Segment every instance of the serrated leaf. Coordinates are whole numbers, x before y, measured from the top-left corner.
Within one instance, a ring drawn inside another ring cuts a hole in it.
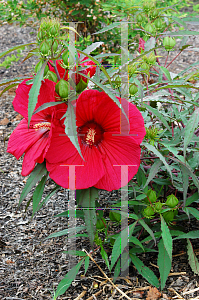
[[[0,82],[0,86],[6,85],[10,83],[17,82],[18,82],[18,84],[22,81],[26,79],[32,78],[30,76],[28,77],[18,77],[11,79],[5,79],[1,81]]]
[[[84,275],[85,275],[88,269],[89,265],[89,257],[88,255],[85,259],[85,270]]]
[[[45,205],[48,201],[55,193],[59,188],[60,190],[60,186],[56,186],[45,198],[38,206],[35,212],[39,211],[43,205]]]
[[[117,238],[115,241],[112,251],[111,258],[111,264],[110,269],[112,270],[113,267],[118,258],[122,253],[128,242],[128,239],[132,234],[136,224],[137,224],[137,221],[131,225],[126,227]]]
[[[33,84],[29,92],[28,110],[28,126],[29,126],[32,115],[37,103],[40,89],[43,77],[44,70],[47,64],[47,61],[45,61],[42,66],[41,68],[36,75],[33,81]]]
[[[33,217],[37,209],[42,197],[45,185],[48,175],[48,174],[44,176],[43,176],[40,182],[35,189],[33,195],[33,208],[32,217]]]
[[[182,234],[172,240],[183,239],[185,238],[190,239],[198,239],[199,237],[199,230],[195,230],[197,231],[193,231],[186,233]]]
[[[68,216],[73,217],[80,218],[84,219],[84,212],[82,210],[78,209],[74,210],[75,209],[71,210],[67,210],[59,214],[54,216],[55,217],[70,217]]]
[[[120,273],[121,267],[121,259],[119,258],[115,267],[114,272],[114,276],[113,281],[115,284],[115,282],[118,277]]]
[[[152,112],[155,116],[157,116],[158,119],[164,124],[167,129],[171,132],[171,129],[167,122],[165,118],[165,116],[164,116],[156,109],[145,103],[142,104],[142,105]]]
[[[35,43],[26,43],[28,44],[19,45],[11,48],[1,53],[0,54],[0,58],[1,58],[6,55],[13,51],[24,47],[30,45],[37,44]]]
[[[133,254],[130,254],[130,257],[132,262],[135,266],[137,270],[149,283],[158,288],[159,287],[159,283],[158,279],[151,269],[150,269],[144,265],[144,263],[137,257]]]
[[[76,117],[74,109],[74,107],[71,102],[68,102],[68,107],[66,112],[63,118],[65,118],[64,122],[65,128],[65,132],[68,137],[72,143],[75,147],[82,159],[84,160],[84,159],[81,152],[80,146],[78,141],[77,130],[76,121]]]
[[[129,244],[131,242],[136,245],[137,245],[141,248],[142,248],[144,252],[144,248],[142,244],[136,237],[132,236],[129,238]]]
[[[39,109],[36,109],[33,113],[33,115],[36,114],[41,111],[47,108],[58,105],[59,104],[63,104],[63,101],[58,101],[54,102],[49,102],[45,103],[42,105],[37,108]]]
[[[142,146],[143,144],[148,150],[153,152],[154,154],[158,156],[161,161],[162,161],[170,175],[172,183],[173,183],[173,178],[171,170],[169,167],[169,166],[162,154],[153,146],[145,142],[142,142]]]
[[[25,198],[32,188],[47,172],[46,165],[45,167],[45,162],[41,163],[43,164],[37,164],[37,165],[31,173],[29,177],[21,194],[18,206],[19,207],[21,203]]]
[[[98,34],[108,31],[121,25],[121,22],[115,22],[98,31],[92,34]]]
[[[192,244],[191,243],[189,239],[187,239],[187,251],[189,262],[190,265],[192,270],[195,274],[199,275],[199,263],[197,258],[193,250]]]
[[[149,226],[145,223],[143,219],[139,219],[138,221],[150,235],[154,241],[155,243],[156,246],[156,241],[155,236],[153,232]]]
[[[179,30],[181,31],[171,32],[166,32],[161,34],[162,36],[166,35],[166,36],[170,35],[168,36],[192,36],[199,35],[199,32],[197,31],[183,30]]]
[[[87,48],[83,50],[85,53],[89,54],[99,47],[105,43],[103,42],[95,42],[91,44],[92,45],[87,46]]]
[[[171,269],[171,265],[172,267],[171,261],[169,257],[168,252],[167,252],[162,239],[161,239],[159,243],[158,244],[159,253],[158,254],[158,259],[157,263],[159,268],[161,283],[161,291],[165,286],[165,284]]]
[[[98,196],[98,189],[97,189],[94,187],[90,187],[90,188],[83,190],[80,196],[79,203],[84,209],[83,208],[84,213],[84,217],[87,230],[89,238],[92,247],[94,241],[95,235],[95,227],[97,218],[96,217],[95,205],[95,201]]]
[[[102,245],[101,246],[101,253],[100,251],[102,258],[103,258],[105,262],[107,267],[108,267],[108,268],[110,272],[110,267],[109,263],[108,256]]]
[[[159,160],[156,160],[154,164],[151,166],[149,174],[146,182],[143,188],[144,189],[155,176],[156,175],[158,171],[160,166],[162,165],[162,161],[158,159]]]
[[[198,220],[199,220],[199,212],[196,208],[190,207],[186,207],[186,208],[189,212],[191,214]]]
[[[198,200],[199,200],[199,195],[197,191],[196,193],[195,193],[191,196],[188,198],[187,198],[186,202],[186,206],[188,206],[192,203]]]
[[[58,237],[69,234],[74,232],[76,233],[85,229],[87,227],[85,226],[80,226],[78,227],[70,228],[60,231],[54,233],[48,236],[46,239],[57,237]]]
[[[171,262],[172,260],[172,239],[169,228],[168,227],[162,215],[160,215],[161,219],[161,225],[162,237],[164,245],[170,259]]]
[[[196,108],[194,112],[188,122],[185,128],[184,135],[184,150],[183,148],[184,154],[184,158],[186,155],[186,150],[194,134],[195,129],[198,127],[199,119],[199,108]]]
[[[61,295],[65,293],[65,292],[70,286],[72,282],[75,278],[78,273],[81,266],[84,261],[84,257],[80,262],[71,269],[61,281],[58,286],[55,294],[55,298],[56,298]]]

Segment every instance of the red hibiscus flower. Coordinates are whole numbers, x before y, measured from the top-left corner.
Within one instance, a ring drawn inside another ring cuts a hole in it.
[[[29,92],[32,86],[33,85],[27,85],[25,79],[18,87],[13,103],[14,109],[24,117],[17,127],[13,132],[10,137],[8,143],[7,152],[11,153],[18,159],[25,153],[23,161],[22,170],[22,175],[26,176],[31,173],[34,168],[36,163],[42,163],[50,144],[52,130],[51,129],[51,125],[54,113],[57,109],[57,106],[60,108],[66,107],[66,104],[62,104],[52,107],[43,110],[32,116],[29,128],[28,127],[28,104]],[[37,104],[35,109],[47,102],[54,102],[55,100],[54,96],[55,92],[55,83],[47,79],[42,83],[38,100]]]
[[[81,73],[91,77],[95,75],[96,69],[95,63],[91,61],[83,62],[89,59],[86,56],[79,64],[79,66],[84,67],[86,67],[90,65],[92,67],[89,67],[84,70],[80,71]],[[68,71],[62,67],[63,60],[57,60],[56,63],[57,69],[60,76],[60,78],[65,78],[63,79],[68,80]],[[86,84],[87,82],[87,78],[79,74],[73,73],[72,76],[72,78],[76,84],[76,85],[80,82],[81,78]],[[49,69],[55,73],[55,71],[53,67],[49,64]],[[78,59],[80,58],[80,54],[78,52]],[[73,69],[73,72],[75,72],[75,66]]]
[[[76,165],[75,169],[76,181],[76,189],[84,189],[93,186],[100,189],[104,189],[109,191],[121,188],[121,166],[126,165],[130,165],[128,169],[128,174],[126,181],[122,183],[124,187],[132,177],[136,174],[140,164],[140,145],[145,135],[144,121],[142,116],[138,109],[132,104],[123,99],[128,106],[129,111],[130,133],[125,136],[121,134],[120,117],[121,113],[119,108],[107,94],[94,90],[85,90],[79,97],[76,104],[76,122],[80,147],[85,161],[81,158],[78,152],[69,139],[65,134],[63,121],[57,116],[53,124],[51,144],[46,155],[46,166],[49,172],[50,177],[57,183],[65,188],[69,188],[69,165]]]
[[[141,52],[141,48],[144,52],[145,46],[145,42],[141,37],[139,40],[139,47],[138,50],[140,54]]]

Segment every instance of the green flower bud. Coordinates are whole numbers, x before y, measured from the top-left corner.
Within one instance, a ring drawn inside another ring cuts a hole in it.
[[[135,64],[133,64],[129,66],[129,73],[131,77],[135,72],[136,72],[137,68]]]
[[[141,23],[144,19],[144,18],[143,14],[138,14],[136,17],[136,21],[139,23]]]
[[[174,217],[174,211],[170,210],[172,211],[168,211],[163,213],[163,217],[166,223],[167,222],[168,223],[173,221]]]
[[[154,190],[151,189],[147,191],[147,197],[144,199],[146,203],[152,203],[156,202],[157,198],[156,193]]]
[[[151,52],[147,60],[149,64],[153,65],[154,63],[155,65],[156,60],[156,56],[152,53]]]
[[[154,23],[155,27],[159,30],[162,28],[163,24],[162,19],[159,18],[155,20]]]
[[[84,82],[82,79],[82,77],[79,82],[76,86],[76,91],[78,94],[82,92],[86,87],[87,89],[88,83],[88,79],[87,82]]]
[[[155,9],[152,11],[151,10],[150,17],[152,19],[156,19],[154,18],[158,17],[159,13],[159,11]]]
[[[151,9],[152,8],[150,3],[149,2],[145,2],[143,5],[143,8],[146,13],[148,13]]]
[[[45,38],[45,35],[43,31],[39,30],[39,31],[37,35],[38,40],[41,41]]]
[[[119,223],[121,220],[121,214],[116,213],[118,212],[110,211],[109,216],[109,217],[111,221],[115,221]]]
[[[69,66],[74,64],[73,57],[72,59],[71,54],[69,57],[69,53],[67,49],[62,55],[62,57],[63,61],[66,66]]]
[[[106,222],[104,218],[100,219],[98,219],[96,223],[96,227],[97,229],[101,229],[105,228]]]
[[[151,25],[150,23],[145,26],[145,31],[151,33],[155,32],[154,31],[154,28],[152,24]]]
[[[53,72],[52,71],[48,71],[47,76],[48,79],[54,82],[57,82],[58,78],[57,80],[57,75]]]
[[[167,199],[166,203],[165,203],[168,207],[172,208],[176,207],[176,206],[178,203],[179,202],[177,198],[172,194],[168,196]]]
[[[59,30],[60,24],[59,23],[57,24],[52,24],[52,25],[49,31],[51,36],[55,36],[59,35]]]
[[[57,49],[59,44],[58,44],[57,40],[54,40],[54,41],[52,45],[53,52],[56,52]]]
[[[131,96],[135,95],[137,93],[138,89],[138,88],[135,84],[131,84],[129,88],[129,92]]]
[[[142,67],[140,68],[146,71],[149,71],[150,67],[145,61],[144,63],[142,63],[140,67]]]
[[[173,50],[173,48],[176,44],[176,42],[175,38],[169,37],[168,36],[164,38],[163,41],[163,45],[167,51],[170,51],[172,48]]]
[[[153,207],[149,206],[147,206],[143,211],[143,216],[147,217],[145,218],[149,218],[153,217],[154,213],[154,211]]]
[[[50,50],[50,46],[49,43],[48,43],[45,41],[44,40],[40,46],[40,50],[39,48],[41,54],[45,56],[49,54]]]
[[[115,85],[119,87],[121,86],[121,79],[118,75],[115,79]]]
[[[37,73],[41,68],[43,64],[42,60],[41,62],[40,60],[35,67],[35,72]],[[49,69],[48,65],[46,65],[44,71],[44,77],[46,75]]]
[[[68,96],[68,90],[69,90],[68,86],[68,82],[67,82],[63,79],[62,79],[56,84],[55,89],[56,93],[62,98],[67,98]]]
[[[156,212],[160,212],[162,209],[163,204],[159,201],[155,203],[155,210]]]

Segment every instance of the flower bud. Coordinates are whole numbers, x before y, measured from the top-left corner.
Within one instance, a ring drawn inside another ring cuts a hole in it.
[[[35,67],[35,72],[37,73],[41,68],[43,64],[42,60],[41,62],[40,60]],[[47,73],[49,69],[48,65],[46,65],[44,71],[44,75],[43,73],[44,77]]]
[[[172,194],[168,196],[167,199],[166,203],[165,203],[168,207],[173,208],[177,205],[179,201],[178,200],[173,194]]]
[[[145,2],[143,5],[143,8],[146,13],[148,13],[151,9],[151,4],[149,2]]]
[[[154,9],[155,10],[151,11],[150,16],[151,19],[156,19],[154,18],[158,17],[159,13],[158,10]]]
[[[169,51],[176,45],[176,41],[175,38],[169,37],[168,36],[164,38],[163,41],[163,45],[167,51]]]
[[[76,91],[78,94],[82,92],[86,87],[87,89],[88,83],[88,79],[87,82],[83,82],[85,81],[81,78],[79,82],[76,86]]]
[[[163,213],[163,217],[166,223],[167,222],[168,223],[173,221],[174,217],[174,211],[171,210]]]
[[[113,211],[110,211],[109,216],[109,217],[111,221],[115,221],[119,223],[121,220],[121,214],[118,213]]]
[[[58,44],[57,40],[54,40],[54,41],[52,45],[53,52],[56,52],[57,49],[59,44]]]
[[[68,66],[75,64],[74,63],[73,59],[69,54],[68,50],[66,50],[62,55],[62,59],[65,65]]]
[[[159,30],[162,28],[163,24],[162,19],[159,18],[155,20],[154,23],[155,27]]]
[[[141,23],[144,19],[144,16],[142,14],[138,14],[136,17],[136,19],[137,23]]]
[[[68,96],[68,82],[67,82],[63,79],[62,79],[56,84],[55,89],[56,93],[62,98],[67,98]]]
[[[135,64],[133,64],[129,66],[129,73],[131,77],[135,72],[136,72],[137,68]]]
[[[135,84],[131,84],[129,88],[129,92],[131,96],[135,95],[137,93],[138,89],[138,88]]]
[[[155,64],[156,60],[156,56],[152,53],[150,53],[149,57],[147,59],[148,63],[152,65]]]
[[[148,203],[152,203],[156,202],[157,198],[156,193],[154,190],[151,189],[147,191],[147,197],[143,200],[146,200],[144,201]]]
[[[49,31],[51,36],[55,36],[59,35],[59,30],[60,24],[52,24],[52,25]]]
[[[39,31],[37,35],[38,40],[41,41],[45,38],[45,35],[43,31],[39,30]]]
[[[140,69],[143,69],[145,71],[149,71],[150,67],[145,61],[144,63],[142,63],[140,67],[142,68]]]
[[[155,210],[156,212],[160,212],[162,209],[163,204],[159,201],[155,203]]]
[[[49,43],[48,43],[45,41],[44,40],[40,46],[40,53],[45,56],[49,54],[50,50],[50,46]]]
[[[151,25],[150,23],[145,26],[145,31],[151,33],[155,32],[154,31],[154,28],[152,24]]]
[[[147,206],[143,211],[143,216],[147,217],[145,218],[149,218],[153,217],[154,213],[154,211],[153,207],[149,206]]]
[[[58,78],[57,80],[57,75],[53,72],[52,71],[48,71],[47,76],[48,79],[54,82],[57,82]]]

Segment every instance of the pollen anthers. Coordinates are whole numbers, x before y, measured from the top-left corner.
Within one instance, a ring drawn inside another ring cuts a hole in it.
[[[93,145],[95,142],[95,137],[96,133],[95,129],[91,128],[89,128],[89,129],[86,136],[86,143],[89,145]]]
[[[34,124],[33,127],[35,130],[36,131],[44,129],[45,130],[50,130],[51,128],[51,123],[49,122],[42,122],[40,123]]]

